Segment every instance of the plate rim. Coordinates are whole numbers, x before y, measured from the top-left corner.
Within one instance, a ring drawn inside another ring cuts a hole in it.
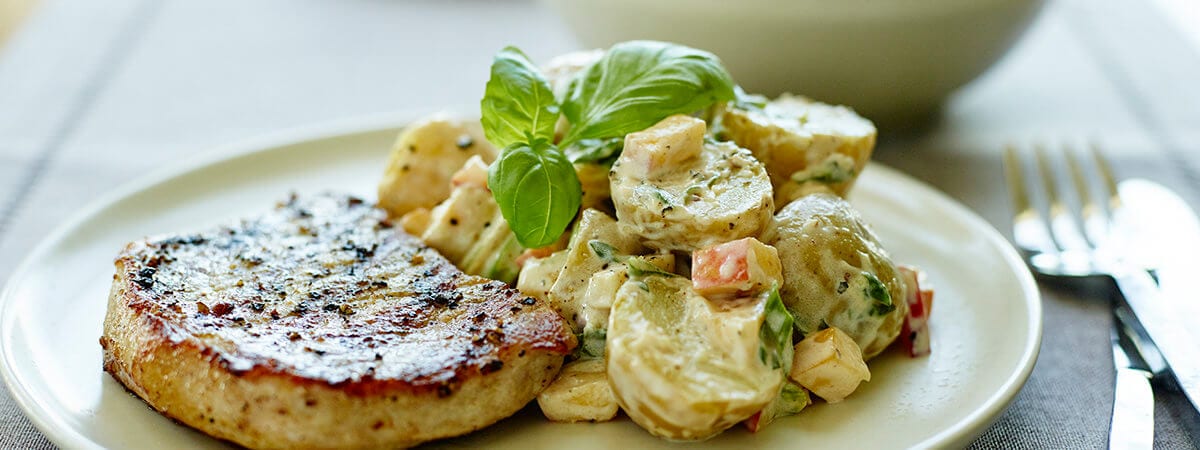
[[[974,229],[984,232],[982,237],[1000,251],[1006,265],[1013,268],[1025,299],[1027,318],[1030,325],[1026,340],[1027,345],[1022,351],[1020,368],[1005,380],[1001,388],[988,397],[973,413],[963,417],[953,425],[917,444],[915,448],[929,448],[949,446],[963,447],[986,431],[1012,403],[1029,378],[1040,353],[1043,330],[1043,307],[1041,294],[1034,276],[1012,244],[994,227],[977,213],[939,189],[889,166],[873,161],[866,170],[882,169],[887,177],[916,185],[925,190],[944,208],[952,210],[972,225]]]
[[[0,338],[0,368],[0,377],[13,400],[28,420],[52,443],[63,448],[101,448],[97,443],[66,423],[60,415],[39,407],[30,390],[18,380],[10,334],[17,282],[25,277],[35,263],[73,232],[98,215],[129,196],[150,189],[191,172],[199,171],[231,159],[302,143],[399,128],[432,114],[461,115],[462,108],[448,108],[439,110],[421,109],[372,114],[291,127],[203,150],[113,188],[85,205],[82,209],[58,225],[22,258],[0,291]],[[1034,278],[1017,252],[998,230],[972,210],[933,186],[879,162],[873,161],[868,169],[884,177],[917,187],[936,200],[939,207],[952,210],[977,230],[981,230],[989,244],[1000,251],[1004,263],[1013,269],[1023,296],[1028,329],[1018,366],[994,393],[970,414],[919,443],[917,447],[961,445],[982,434],[1011,404],[1030,376],[1040,353],[1043,330],[1043,310],[1042,299]]]

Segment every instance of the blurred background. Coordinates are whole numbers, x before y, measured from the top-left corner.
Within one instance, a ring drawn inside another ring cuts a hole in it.
[[[400,111],[477,108],[493,53],[506,44],[518,45],[535,60],[620,39],[647,37],[693,39],[715,47],[737,77],[768,93],[787,90],[850,105],[881,126],[877,157],[945,190],[999,225],[1007,222],[1003,196],[992,195],[996,186],[970,180],[1001,182],[997,150],[1007,142],[1099,139],[1114,156],[1171,180],[1189,180],[1181,191],[1190,200],[1197,200],[1195,146],[1200,133],[1200,8],[1194,0],[924,0],[909,2],[795,0],[738,2],[740,9],[715,0],[629,1],[590,2],[557,0],[350,1],[284,0],[190,2],[147,0],[0,0],[0,116],[0,232],[10,227],[49,176],[72,180],[55,188],[55,196],[83,200],[181,156],[263,134],[333,120]],[[38,205],[63,214],[83,203],[57,201]],[[22,240],[1,249],[20,254],[34,243]],[[662,9],[679,11],[680,17],[662,16]],[[650,26],[634,17],[657,17]],[[965,170],[941,171],[948,164]]]
[[[7,279],[20,259],[55,226],[114,187],[216,146],[325,122],[405,112],[477,110],[493,53],[505,45],[517,45],[538,62],[564,52],[635,38],[671,39],[715,51],[750,90],[771,94],[788,91],[850,105],[880,126],[876,159],[907,172],[958,199],[1002,230],[1010,219],[998,151],[1006,144],[1099,142],[1124,176],[1147,176],[1173,188],[1195,208],[1200,206],[1200,27],[1200,3],[1195,0],[798,0],[788,1],[636,0],[340,0],[0,0],[0,285]],[[1111,385],[1078,386],[1077,374],[1110,372],[1106,305],[1050,296],[1046,304],[1047,327],[1039,365],[1019,399],[979,445],[1011,447],[1020,435],[1028,447],[1101,447],[1105,442],[1110,406]],[[0,447],[32,448],[49,445],[0,391]],[[1168,448],[1195,446],[1186,429],[1186,402],[1175,400],[1159,404],[1159,437]]]

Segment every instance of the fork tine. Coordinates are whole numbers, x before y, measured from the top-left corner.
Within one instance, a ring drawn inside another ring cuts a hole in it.
[[[1016,150],[1012,145],[1005,146],[1004,159],[1004,166],[1007,182],[1010,192],[1013,210],[1019,215],[1032,210],[1025,181]]]
[[[1095,248],[1102,247],[1106,240],[1109,219],[1104,208],[1097,203],[1088,183],[1076,151],[1068,149],[1063,152],[1081,205],[1081,214],[1083,230],[1087,241]],[[1102,181],[1105,177],[1106,168],[1101,164],[1095,164],[1096,168]]]
[[[1089,143],[1088,150],[1092,157],[1093,161],[1099,172],[1104,186],[1108,204],[1108,210],[1110,217],[1116,213],[1121,207],[1121,203],[1116,182],[1111,167],[1095,143]]]
[[[1051,166],[1043,146],[1037,145],[1035,149],[1036,159],[1048,200],[1051,237],[1064,252],[1086,252],[1090,247],[1083,235],[1080,224],[1069,211],[1061,196],[1061,190],[1056,178],[1056,172]],[[1087,258],[1080,258],[1081,262]],[[1087,194],[1083,191],[1082,196]]]
[[[1007,181],[1011,196],[1014,211],[1012,232],[1014,241],[1021,250],[1032,255],[1031,258],[1055,258],[1059,250],[1049,235],[1049,226],[1040,213],[1032,204],[1017,149],[1011,145],[1005,147],[1004,164]]]

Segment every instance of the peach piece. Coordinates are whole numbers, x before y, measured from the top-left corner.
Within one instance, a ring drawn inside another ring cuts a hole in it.
[[[730,298],[756,295],[782,282],[782,266],[776,249],[759,241],[753,237],[749,237],[697,250],[693,253],[692,272],[693,288],[699,293],[707,298]]]

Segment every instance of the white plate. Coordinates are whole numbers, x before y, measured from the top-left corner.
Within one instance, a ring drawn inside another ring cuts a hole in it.
[[[201,159],[135,184],[105,198],[53,233],[19,268],[0,297],[0,354],[4,379],[15,399],[40,430],[61,447],[164,448],[218,448],[226,445],[162,417],[126,391],[101,369],[100,335],[113,268],[111,262],[124,243],[150,234],[199,229],[266,210],[289,192],[347,191],[372,198],[397,126],[363,123],[323,133],[301,133],[213,152]],[[732,448],[884,448],[964,445],[979,434],[1008,406],[1027,378],[1036,359],[1041,333],[1041,305],[1033,280],[1011,247],[980,218],[940,193],[894,170],[874,165],[864,173],[852,198],[897,260],[926,269],[938,289],[932,319],[933,355],[913,360],[893,350],[871,362],[872,379],[842,404],[819,404],[754,435],[736,426],[705,445]],[[544,421],[534,407],[481,432],[439,443],[448,446],[477,446],[521,448],[668,447],[670,443],[651,437],[627,419],[601,424],[555,424]]]

